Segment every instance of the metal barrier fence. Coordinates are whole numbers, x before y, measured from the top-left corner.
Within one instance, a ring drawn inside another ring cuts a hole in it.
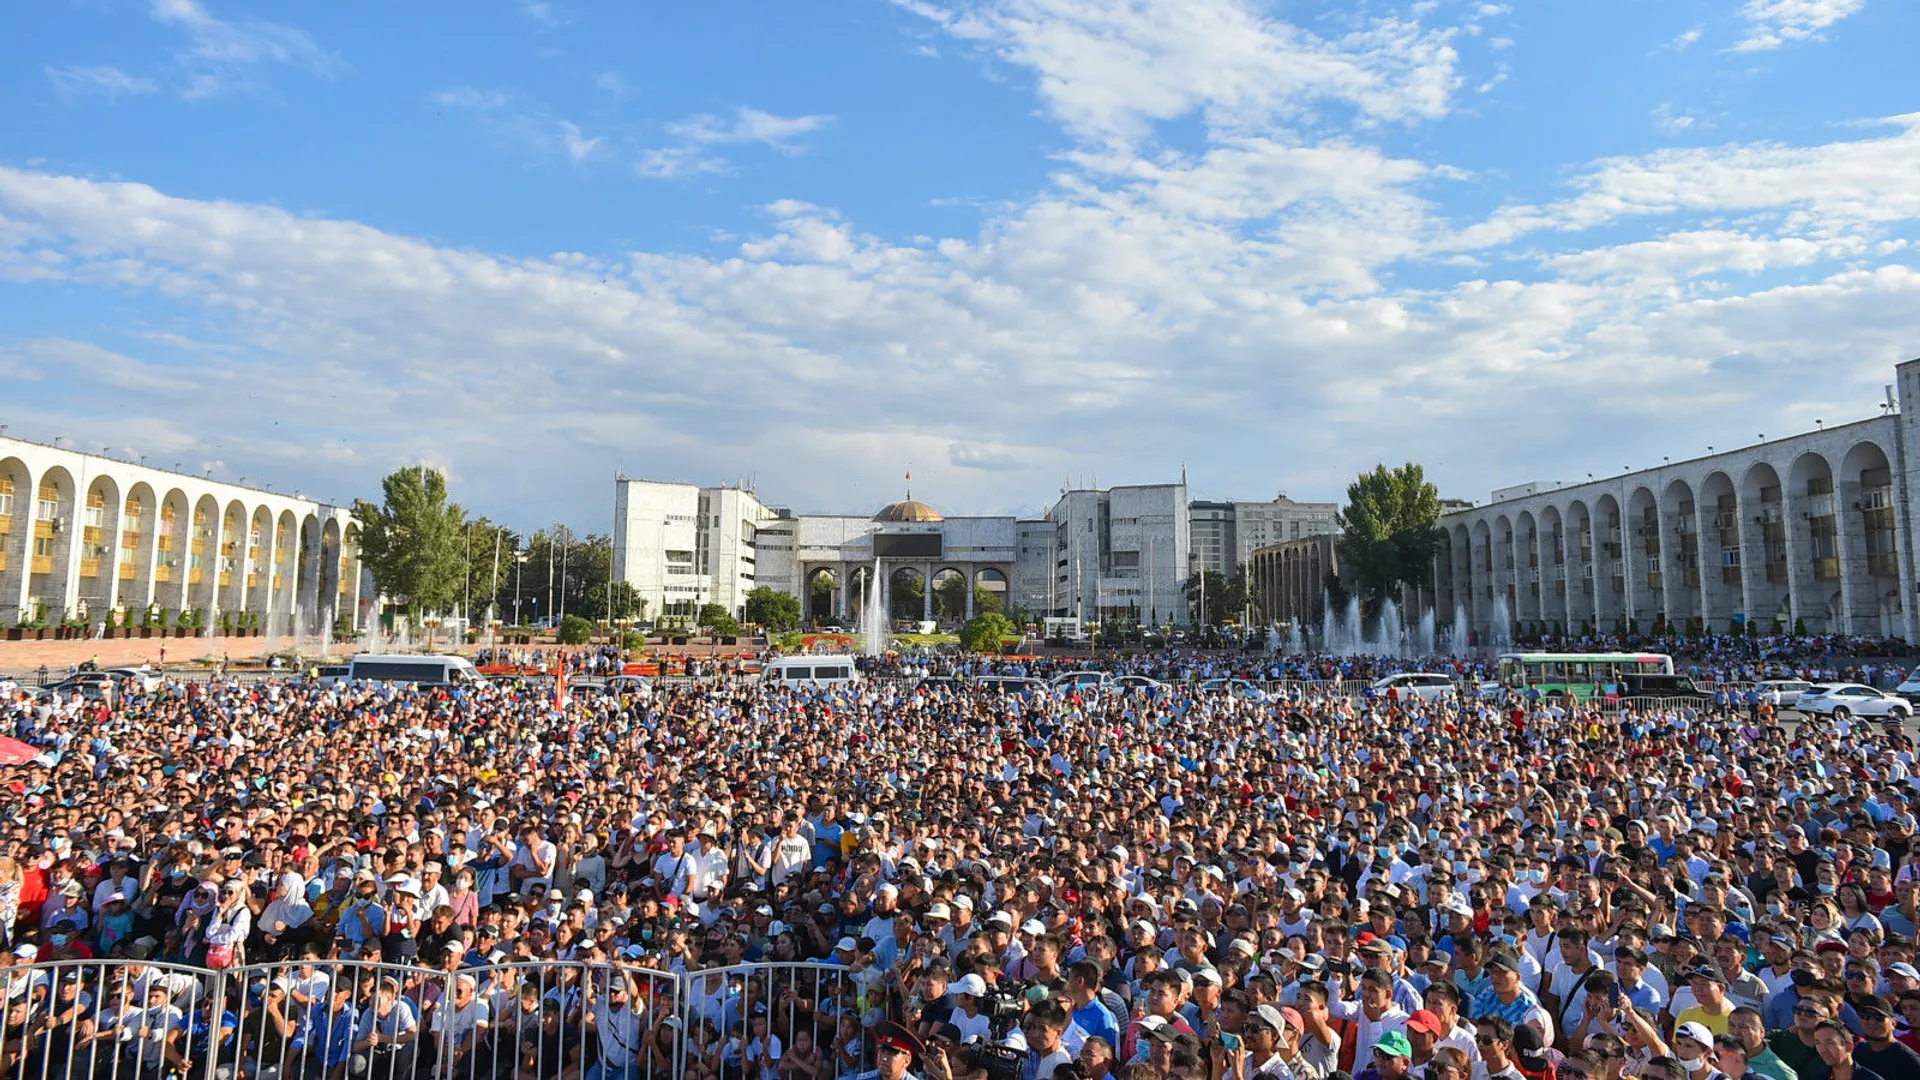
[[[0,1080],[549,1080],[745,1080],[768,1072],[790,1054],[817,1065],[809,1074],[827,1080],[872,1070],[871,1026],[889,1010],[878,983],[845,966],[815,963],[757,963],[682,974],[624,965],[545,961],[447,969],[361,961],[293,960],[221,969],[116,959],[60,961],[0,968],[6,992],[5,1039],[0,1044]]]
[[[257,964],[218,970],[122,960],[91,960],[0,968],[6,991],[5,1041],[0,1044],[0,1080],[395,1080],[672,1080],[689,1075],[686,1000],[679,974],[625,966],[543,961],[452,970],[346,961]]]

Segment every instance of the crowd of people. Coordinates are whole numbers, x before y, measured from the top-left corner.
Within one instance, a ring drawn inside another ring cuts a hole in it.
[[[558,699],[545,682],[426,688],[172,679],[109,701],[16,698],[5,730],[42,754],[1,774],[0,925],[8,999],[0,1075],[293,1078],[830,1080],[870,1072],[889,1080],[1562,1080],[1910,1080],[1920,1076],[1920,836],[1909,734],[1847,719],[1756,724],[1748,711],[1615,711],[1529,699],[1433,701],[1337,694],[1263,701],[1199,692],[1192,677],[1255,663],[1301,672],[1335,666],[1357,682],[1388,662],[1170,655],[1107,662],[1171,678],[1163,692],[991,692],[960,681],[890,678],[822,688],[731,678]],[[957,656],[918,664],[921,673],[988,670]]]

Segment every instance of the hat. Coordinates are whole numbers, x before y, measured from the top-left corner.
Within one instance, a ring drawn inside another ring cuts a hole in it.
[[[1029,919],[1020,926],[1020,932],[1025,934],[1038,936],[1046,933],[1046,927],[1043,923],[1036,919]]]
[[[841,951],[852,952],[857,951],[858,943],[852,936],[843,936],[835,945],[835,951]]]
[[[1164,1018],[1154,1015],[1150,1015],[1143,1018],[1139,1023],[1140,1034],[1157,1041],[1170,1041],[1178,1035],[1178,1030]]]
[[[1377,1052],[1381,1052],[1393,1057],[1400,1057],[1411,1058],[1413,1053],[1410,1043],[1406,1036],[1400,1032],[1390,1031],[1375,1042],[1373,1049]]]
[[[1252,1021],[1264,1024],[1277,1033],[1282,1032],[1285,1026],[1285,1021],[1279,1008],[1271,1004],[1260,1004],[1248,1019]]]
[[[1857,1015],[1864,1017],[1876,1015],[1890,1019],[1895,1014],[1892,1008],[1884,996],[1873,994],[1854,1000],[1853,1004]]]
[[[1423,1008],[1415,1011],[1410,1015],[1406,1025],[1409,1030],[1437,1036],[1445,1034],[1440,1021],[1434,1013]]]
[[[1898,962],[1888,966],[1887,973],[1891,975],[1898,975],[1912,979],[1920,980],[1920,969],[1916,969],[1912,964],[1904,962]]]
[[[38,946],[31,943],[23,943],[13,950],[15,957],[30,961],[37,959],[39,951]]]
[[[1677,1026],[1674,1033],[1676,1039],[1683,1036],[1693,1039],[1702,1045],[1710,1048],[1713,1044],[1713,1036],[1711,1031],[1703,1024],[1696,1021],[1683,1023]]]
[[[924,1059],[925,1047],[918,1037],[905,1027],[892,1021],[881,1021],[874,1030],[874,1040],[877,1046],[883,1046],[907,1052],[915,1062]]]
[[[988,918],[987,922],[992,925],[1008,927],[1012,927],[1014,921],[1012,915],[1003,911],[999,911],[994,913]]]
[[[930,906],[925,914],[924,918],[928,920],[951,920],[951,911],[945,903],[937,902]]]
[[[1709,964],[1701,964],[1687,971],[1687,979],[1702,978],[1723,985],[1727,985],[1727,978],[1716,966]]]
[[[1500,969],[1518,973],[1519,967],[1517,959],[1504,953],[1496,953],[1488,958],[1485,963],[1485,967],[1492,969]]]
[[[1197,968],[1192,973],[1192,977],[1195,982],[1205,982],[1211,985],[1218,986],[1224,985],[1222,978],[1216,970],[1210,967]]]
[[[962,994],[974,997],[981,997],[986,995],[987,987],[981,976],[976,973],[970,973],[951,984],[950,989],[951,993]]]
[[[953,899],[953,907],[970,911],[974,910],[974,903],[971,897],[965,894],[960,894]]]
[[[1377,955],[1390,955],[1394,948],[1385,938],[1375,938],[1360,945],[1358,952]]]
[[[1521,1064],[1529,1069],[1539,1070],[1546,1067],[1549,1061],[1544,1036],[1540,1029],[1530,1024],[1515,1025],[1513,1040],[1515,1054]],[[1688,1026],[1698,1027],[1701,1025],[1693,1024]],[[1706,1045],[1711,1046],[1710,1040]]]

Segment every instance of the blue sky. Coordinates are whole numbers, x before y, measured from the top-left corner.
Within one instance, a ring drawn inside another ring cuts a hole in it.
[[[342,500],[373,493],[385,471],[422,460],[446,467],[467,505],[522,526],[560,518],[589,529],[608,514],[612,472],[711,482],[751,477],[766,498],[805,509],[859,511],[893,497],[910,463],[919,495],[951,512],[1034,512],[1066,481],[1153,482],[1187,469],[1199,497],[1333,497],[1374,461],[1422,460],[1450,496],[1652,462],[1873,413],[1894,362],[1920,354],[1920,280],[1913,249],[1920,202],[1920,92],[1903,44],[1920,39],[1920,6],[1881,0],[1622,0],[1616,3],[1263,3],[1256,0],[850,0],[838,4],[689,5],[498,0],[381,5],[155,0],[55,0],[10,11],[0,49],[0,355],[9,430]]]

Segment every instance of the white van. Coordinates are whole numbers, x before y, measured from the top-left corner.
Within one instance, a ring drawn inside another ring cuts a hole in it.
[[[363,654],[352,657],[346,679],[355,682],[386,682],[425,685],[469,686],[478,684],[482,679],[474,665],[463,657],[435,655],[390,655]]]
[[[851,684],[860,680],[853,656],[844,654],[830,655],[804,655],[785,657],[768,661],[762,669],[762,679],[767,682],[778,682],[788,684],[809,683],[817,685]]]
[[[1894,693],[1910,702],[1920,703],[1920,667],[1916,667],[1895,690]]]

